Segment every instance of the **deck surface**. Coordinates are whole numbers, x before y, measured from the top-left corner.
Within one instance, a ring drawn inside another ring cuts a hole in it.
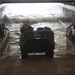
[[[41,57],[36,58],[22,59],[17,58],[19,59],[15,59],[18,57],[11,57],[5,60],[0,63],[0,75],[75,75],[75,58],[50,58],[52,59],[48,58],[41,58],[43,57],[39,58]]]

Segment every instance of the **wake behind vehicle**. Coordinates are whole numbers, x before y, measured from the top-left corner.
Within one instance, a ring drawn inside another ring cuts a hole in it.
[[[24,27],[22,28],[22,26],[20,30],[21,32],[20,41],[20,45],[21,55],[22,59],[27,58],[29,57],[28,53],[32,53],[39,52],[40,53],[41,52],[45,52],[45,55],[48,57],[53,58],[55,45],[54,39],[54,35],[53,31],[49,28],[48,27],[40,28],[42,27],[37,28],[36,32],[35,30],[32,30],[34,29],[30,26],[28,26],[28,30],[26,26],[25,25],[25,29]],[[24,28],[24,31],[23,29]]]

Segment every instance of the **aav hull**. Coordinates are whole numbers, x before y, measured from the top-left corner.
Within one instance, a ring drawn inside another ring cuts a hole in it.
[[[54,35],[53,31],[49,28],[44,29],[46,28],[39,28],[35,31],[33,30],[29,30],[25,31],[22,35],[21,33],[20,42],[20,47],[22,59],[29,57],[28,54],[29,53],[40,52],[38,53],[42,52],[45,52],[45,54],[48,58],[49,57],[53,58],[55,45],[54,39]]]

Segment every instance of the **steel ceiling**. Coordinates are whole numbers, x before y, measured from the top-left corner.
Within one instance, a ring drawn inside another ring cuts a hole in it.
[[[74,2],[75,0],[0,0],[2,3],[40,3],[53,2]]]

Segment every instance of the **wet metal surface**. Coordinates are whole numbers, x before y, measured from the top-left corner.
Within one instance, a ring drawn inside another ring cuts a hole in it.
[[[40,58],[34,59],[36,58],[32,58],[28,59],[23,59],[25,60],[20,59],[14,60],[12,61],[11,59],[7,60],[3,63],[1,65],[6,68],[2,70],[1,68],[0,71],[1,69],[0,73],[2,73],[0,75],[75,75],[75,59],[73,58],[55,58],[51,59],[47,58]]]

